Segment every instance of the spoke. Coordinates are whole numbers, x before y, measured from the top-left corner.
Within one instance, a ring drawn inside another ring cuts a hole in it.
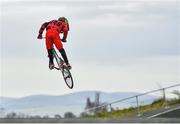
[[[66,67],[62,69],[64,70],[62,71],[64,79],[69,88],[71,88],[72,90],[73,86],[73,80],[69,71]]]
[[[69,74],[68,76],[64,77],[66,78],[64,79],[71,78]]]

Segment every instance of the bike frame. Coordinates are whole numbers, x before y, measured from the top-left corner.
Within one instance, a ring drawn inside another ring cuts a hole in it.
[[[58,64],[58,67],[53,67],[58,70],[62,70],[62,66],[64,65],[60,64],[65,62],[60,58],[62,57],[59,57],[59,56],[56,52],[54,48],[52,50],[54,58],[55,58]]]

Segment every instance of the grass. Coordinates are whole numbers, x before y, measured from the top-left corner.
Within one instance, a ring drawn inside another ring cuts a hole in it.
[[[92,115],[85,115],[81,117],[92,118],[112,118],[127,117],[137,115],[137,109],[139,108],[135,107],[132,107],[128,108],[120,110],[116,110],[109,112],[105,112],[99,113]],[[163,101],[165,100],[161,98],[161,99],[156,100],[152,103],[147,105],[139,106],[140,113],[143,113],[148,112],[162,108],[167,106],[169,107],[175,105],[180,104],[180,99],[174,99]]]

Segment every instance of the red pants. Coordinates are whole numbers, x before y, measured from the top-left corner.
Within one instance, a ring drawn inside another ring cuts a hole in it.
[[[50,29],[48,29],[46,33],[46,48],[48,49],[52,49],[53,48],[53,44],[55,44],[55,45],[58,50],[63,48],[63,45],[60,38],[59,34],[56,30]]]

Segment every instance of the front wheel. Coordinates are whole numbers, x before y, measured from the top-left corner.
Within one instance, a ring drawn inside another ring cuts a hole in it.
[[[64,77],[65,82],[70,89],[74,88],[73,87],[73,79],[71,74],[69,70],[65,65],[62,69],[63,79]]]

